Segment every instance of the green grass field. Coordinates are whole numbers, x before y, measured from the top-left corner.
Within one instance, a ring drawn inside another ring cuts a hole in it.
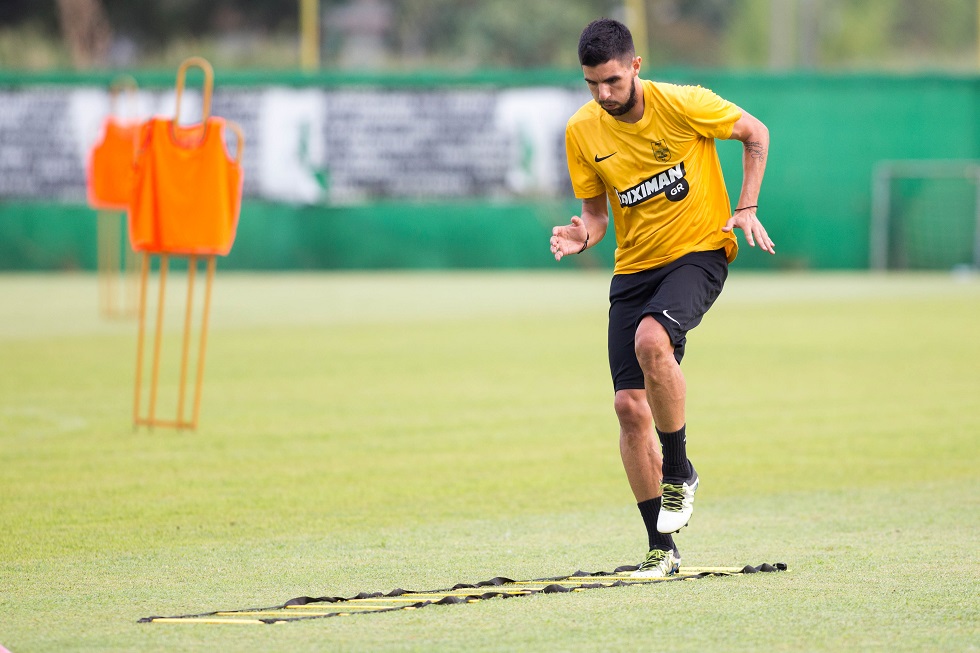
[[[535,578],[638,562],[645,552],[645,534],[621,468],[605,353],[606,273],[224,274],[218,270],[201,419],[197,432],[131,427],[136,323],[99,318],[95,276],[0,275],[0,643],[14,653],[81,651],[599,651],[959,651],[980,649],[978,602],[980,531],[980,278],[943,275],[733,274],[724,296],[688,341],[689,451],[702,479],[694,518],[677,540],[687,566],[721,566],[786,562],[790,572],[607,589],[271,626],[137,624],[140,617],[275,605],[295,596],[445,587],[494,577]],[[162,370],[162,397],[173,395],[173,365]],[[179,358],[168,338],[164,360]]]

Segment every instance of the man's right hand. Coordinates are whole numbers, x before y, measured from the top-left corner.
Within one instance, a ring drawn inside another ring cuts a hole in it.
[[[589,235],[581,217],[573,216],[569,225],[557,226],[553,228],[553,234],[550,240],[551,249],[556,261],[560,261],[564,255],[581,253],[588,241]]]

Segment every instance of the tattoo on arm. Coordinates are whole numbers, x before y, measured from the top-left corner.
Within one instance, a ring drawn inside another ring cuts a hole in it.
[[[746,141],[744,145],[746,151],[750,157],[761,161],[765,161],[766,153],[764,146],[760,141]]]

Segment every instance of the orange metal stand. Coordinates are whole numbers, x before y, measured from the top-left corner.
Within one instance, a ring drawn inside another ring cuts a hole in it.
[[[107,200],[102,194],[108,186],[118,190],[112,194],[124,196],[132,160],[136,155],[135,130],[128,166],[122,159],[110,159],[114,165],[110,168],[103,167],[88,170],[89,175],[106,176],[97,183],[91,178],[88,182],[90,189],[90,200],[97,209],[97,270],[100,312],[107,318],[130,318],[135,316],[137,311],[137,285],[136,260],[125,231],[126,216],[123,208],[125,204]],[[127,75],[117,77],[110,87],[110,120],[119,115],[118,106],[120,94],[125,91],[129,102],[129,124],[137,124],[136,93],[138,88],[135,79]],[[97,186],[101,191],[94,191]]]
[[[206,277],[198,347],[191,416],[186,416],[186,402],[189,362],[193,327],[194,295],[199,256],[188,256],[187,288],[182,343],[176,415],[175,419],[161,419],[157,417],[157,405],[165,311],[166,286],[170,260],[170,255],[159,254],[159,265],[158,298],[152,349],[152,363],[147,411],[144,416],[141,411],[143,391],[142,386],[146,337],[148,281],[152,255],[144,253],[141,260],[139,314],[134,405],[134,427],[139,425],[196,429],[199,419],[213,281],[216,267],[215,255],[206,256]]]
[[[136,258],[124,233],[126,217],[122,212],[107,210],[99,210],[97,214],[97,242],[99,302],[101,313],[108,318],[130,318],[135,316],[137,311],[137,289]]]
[[[133,417],[134,426],[163,427],[196,430],[199,420],[213,282],[216,266],[216,254],[189,254],[166,251],[142,251],[140,266],[137,351]],[[187,259],[187,284],[177,393],[176,416],[172,419],[158,417],[158,398],[160,383],[167,278],[173,257]],[[144,391],[143,385],[145,352],[147,344],[147,321],[150,274],[153,256],[158,259],[158,294],[152,345],[148,390]],[[204,72],[203,115],[202,124],[209,118],[210,110],[213,74],[210,64],[204,59],[195,57],[185,61],[178,70],[177,83],[177,110],[173,123],[178,121],[186,71],[189,66],[199,66]],[[194,326],[195,296],[199,263],[202,259],[205,263],[206,274],[194,374],[192,403],[188,409],[187,397]],[[244,145],[244,136],[239,126],[231,122],[225,122],[238,138],[235,160],[240,166]],[[144,413],[144,394],[147,394]]]

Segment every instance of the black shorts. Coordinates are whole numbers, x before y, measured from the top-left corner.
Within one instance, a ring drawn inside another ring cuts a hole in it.
[[[611,284],[608,335],[608,356],[615,390],[644,388],[644,378],[636,356],[634,343],[636,331],[642,318],[649,314],[665,328],[674,346],[674,356],[679,364],[684,355],[687,332],[699,324],[703,316],[721,293],[728,274],[728,266],[724,249],[687,254],[663,267],[630,274],[614,275]]]

